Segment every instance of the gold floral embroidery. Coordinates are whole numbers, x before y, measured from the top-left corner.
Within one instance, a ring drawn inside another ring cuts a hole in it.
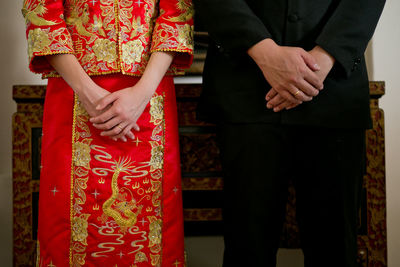
[[[151,98],[150,103],[150,112],[151,118],[150,122],[153,123],[159,124],[160,122],[164,117],[163,107],[164,101],[163,96],[159,95]]]
[[[193,47],[193,31],[192,26],[188,25],[190,24],[185,24],[182,26],[178,26],[177,24],[178,31],[178,35],[177,39],[180,44],[185,47]]]
[[[160,262],[161,258],[160,255],[154,255],[152,254],[150,255],[151,259],[151,264],[154,266],[160,267]]]
[[[135,263],[147,262],[148,260],[148,259],[145,253],[144,253],[140,251],[141,252],[138,252],[135,256]]]
[[[116,47],[116,43],[107,39],[97,39],[94,44],[93,49],[93,50],[98,61],[104,61],[110,63],[111,63],[115,62],[117,58]]]
[[[149,228],[150,229],[148,238],[150,242],[149,247],[153,247],[153,246],[161,244],[161,231],[162,229],[161,224],[162,226],[161,220],[158,219],[151,222]],[[152,219],[154,219],[153,217]]]
[[[40,28],[36,28],[36,29],[29,31],[28,38],[28,53],[30,58],[32,58],[35,52],[41,52],[49,49],[50,43],[51,45],[51,41],[49,38],[48,33],[43,30]]]
[[[79,267],[85,264],[86,251],[88,232],[88,219],[90,214],[82,213],[83,206],[86,202],[86,195],[85,191],[87,188],[88,176],[90,168],[90,144],[93,139],[87,138],[91,136],[90,130],[85,123],[88,121],[88,115],[82,106],[76,95],[74,101],[74,107],[72,133],[72,154],[73,156],[71,170],[71,205],[70,209],[71,231],[71,237],[72,241],[70,249],[70,266]]]
[[[152,199],[152,203],[154,207],[159,207],[161,203],[161,199],[160,201],[162,190],[162,185],[161,181],[152,181],[152,190],[154,193]]]
[[[182,24],[177,24],[173,26],[165,24],[157,24],[154,30],[153,37],[153,42],[151,50],[154,51],[184,51],[192,53],[193,47],[193,26],[186,24],[180,25]]]
[[[163,168],[164,152],[164,148],[162,145],[158,145],[158,143],[154,141],[150,141],[150,142],[152,146],[151,155],[151,159],[149,163],[151,167],[151,172],[158,169],[162,169]]]
[[[88,116],[88,114],[86,110],[83,106],[82,102],[78,99],[77,98],[76,111],[76,116]]]
[[[142,42],[138,40],[133,40],[135,41],[130,41],[122,45],[122,57],[123,61],[127,64],[133,64],[136,62],[140,62],[144,48]]]
[[[73,218],[71,224],[73,225],[71,226],[72,232],[72,240],[75,241],[81,242],[82,244],[87,245],[87,241],[88,233],[87,229],[88,227],[88,221],[87,221],[90,215],[88,214],[83,214],[82,216],[76,217]]]
[[[34,55],[47,55],[65,53],[72,53],[73,51],[72,47],[73,45],[70,37],[68,32],[65,28],[61,28],[57,30],[51,31],[48,27],[48,29],[35,28],[35,29],[28,31],[28,55],[31,61]]]
[[[90,162],[91,158],[90,157],[90,147],[88,144],[81,142],[76,142],[74,145],[74,152],[75,150],[74,161],[76,166],[88,166]]]

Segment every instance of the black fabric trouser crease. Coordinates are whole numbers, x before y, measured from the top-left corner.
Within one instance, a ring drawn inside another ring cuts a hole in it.
[[[332,129],[312,127],[288,126],[265,124],[223,124],[218,126],[218,140],[224,172],[224,205],[223,210],[225,247],[223,267],[276,267],[276,256],[285,214],[288,180],[292,179],[296,189],[297,220],[299,224],[302,248],[305,258],[305,267],[355,267],[357,251],[357,230],[359,199],[365,167],[365,129]]]

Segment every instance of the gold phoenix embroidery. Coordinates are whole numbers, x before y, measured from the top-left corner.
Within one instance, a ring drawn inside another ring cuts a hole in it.
[[[176,5],[177,7],[181,12],[181,13],[179,16],[167,18],[168,21],[175,22],[183,22],[188,21],[193,18],[194,12],[194,8],[191,0],[178,0]]]
[[[58,23],[51,21],[49,21],[40,16],[42,16],[47,13],[47,9],[45,6],[45,1],[43,0],[37,0],[39,1],[31,0],[25,0],[24,3],[22,10],[22,13],[26,21],[26,24],[31,23],[37,26],[48,26],[55,25]]]

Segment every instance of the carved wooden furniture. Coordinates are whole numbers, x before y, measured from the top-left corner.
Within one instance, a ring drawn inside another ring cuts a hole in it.
[[[223,187],[223,181],[221,177],[221,167],[218,157],[218,149],[215,142],[215,129],[214,125],[197,121],[195,117],[196,102],[201,90],[201,85],[177,85],[177,91],[180,127],[181,157],[182,163],[185,229],[186,235],[200,235],[221,234],[222,217],[221,212],[221,191]],[[14,266],[34,266],[38,207],[38,199],[40,168],[41,124],[45,91],[45,86],[14,86],[13,98],[17,103],[17,110],[13,118],[13,205],[14,223],[13,227],[14,237]],[[384,129],[383,112],[378,105],[378,100],[384,93],[384,82],[370,82],[371,108],[374,126],[367,134],[367,145],[368,169],[364,181],[364,195],[360,215],[359,238],[359,258],[360,266],[367,267],[380,267],[387,266],[386,249],[386,226]],[[295,218],[295,191],[289,187],[290,193],[287,209],[287,216],[282,235],[281,247],[294,248],[299,247],[298,230]]]

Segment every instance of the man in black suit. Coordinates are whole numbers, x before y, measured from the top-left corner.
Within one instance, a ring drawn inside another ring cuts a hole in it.
[[[194,0],[198,18],[207,29],[211,38],[204,71],[203,92],[198,110],[198,118],[218,123],[218,137],[224,172],[224,234],[225,240],[224,267],[275,266],[286,203],[288,179],[292,179],[296,188],[297,214],[306,267],[352,267],[357,265],[357,222],[360,192],[365,165],[365,130],[371,126],[368,78],[363,54],[376,26],[386,0]]]

